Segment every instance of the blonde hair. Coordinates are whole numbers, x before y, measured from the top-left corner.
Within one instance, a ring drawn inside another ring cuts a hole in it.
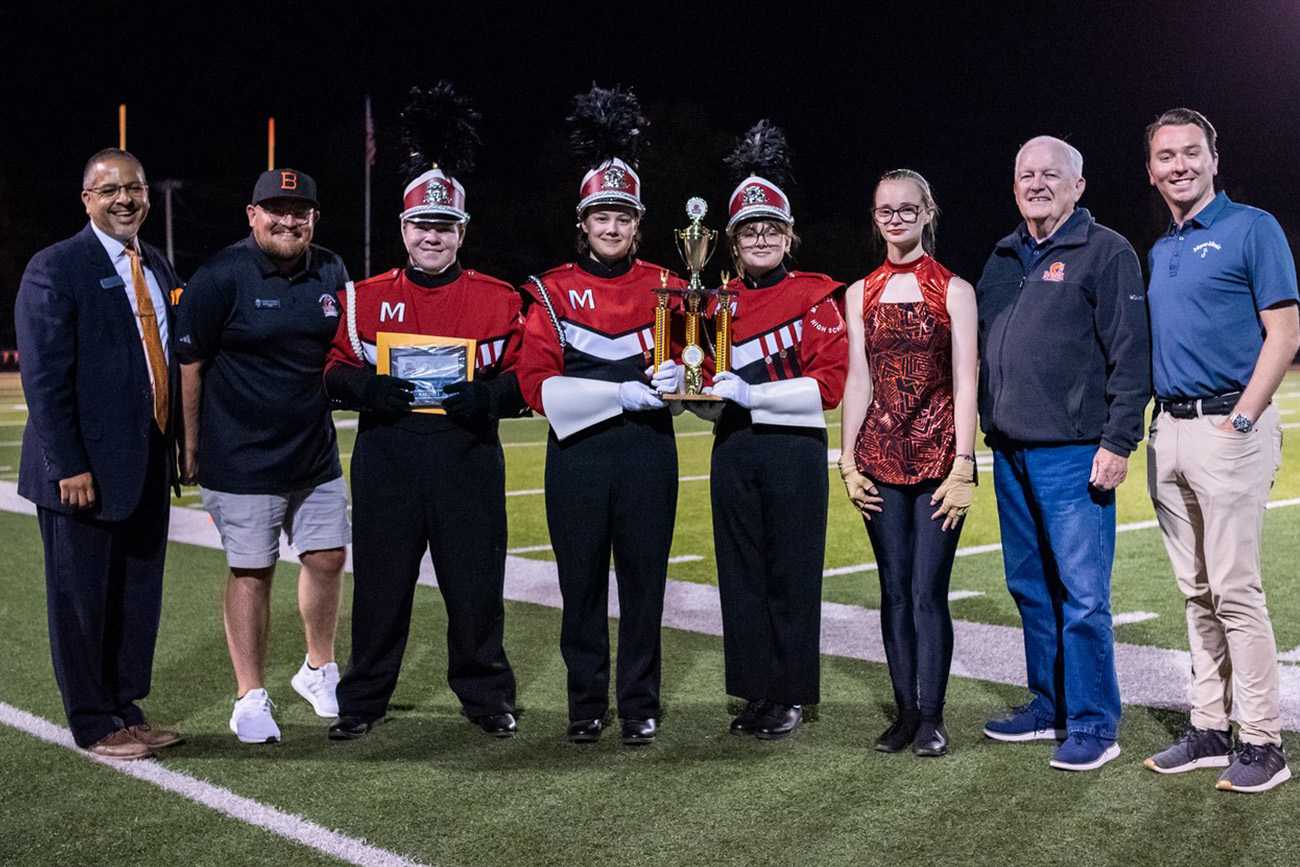
[[[902,168],[885,172],[879,179],[873,192],[872,200],[874,209],[875,196],[881,184],[888,181],[906,180],[916,185],[920,193],[923,207],[931,212],[931,218],[922,231],[922,248],[929,255],[934,256],[937,239],[937,222],[939,211],[928,182],[922,175],[911,169]],[[873,213],[871,222],[873,237],[883,248],[884,242],[883,235]]]

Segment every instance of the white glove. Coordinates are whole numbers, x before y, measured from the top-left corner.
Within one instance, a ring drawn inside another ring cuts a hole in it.
[[[618,391],[619,400],[623,410],[633,412],[664,408],[664,403],[650,386],[640,381],[629,381],[619,384]]]
[[[685,366],[677,364],[674,360],[670,359],[661,364],[659,369],[656,373],[652,367],[646,369],[646,374],[651,380],[651,387],[660,394],[671,393],[683,393],[684,387]]]
[[[744,408],[749,409],[752,405],[749,384],[730,371],[726,371],[715,375],[714,384],[704,390],[705,392],[731,401]]]

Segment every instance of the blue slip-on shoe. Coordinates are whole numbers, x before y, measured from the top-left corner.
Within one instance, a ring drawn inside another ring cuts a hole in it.
[[[1072,732],[1069,736],[1057,749],[1049,764],[1054,768],[1070,771],[1087,771],[1099,768],[1118,756],[1121,751],[1116,741],[1081,732]]]
[[[1030,710],[1032,702],[1012,709],[1005,717],[987,722],[983,730],[984,735],[992,739],[1007,742],[1014,742],[1036,740],[1063,740],[1066,736],[1066,732],[1044,722]]]

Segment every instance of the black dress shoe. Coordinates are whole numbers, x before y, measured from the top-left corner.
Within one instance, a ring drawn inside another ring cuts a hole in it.
[[[766,711],[768,702],[762,700],[748,701],[744,710],[731,721],[730,728],[730,733],[738,736],[753,735]]]
[[[376,719],[368,719],[350,716],[341,716],[336,722],[331,725],[328,731],[328,737],[332,740],[354,740],[363,737],[382,721],[383,717]]]
[[[947,755],[949,751],[949,744],[948,735],[941,721],[921,721],[912,744],[912,750],[917,757],[935,757]]]
[[[478,727],[488,736],[499,738],[513,737],[517,730],[516,720],[512,712],[502,712],[500,713],[470,718],[471,722]]]
[[[566,734],[568,740],[574,743],[587,743],[599,741],[602,729],[602,721],[598,719],[588,719],[586,720],[576,720],[569,723]]]
[[[770,702],[763,716],[759,721],[754,733],[757,738],[767,740],[784,738],[791,734],[803,722],[803,711],[801,705],[786,705]]]
[[[875,743],[875,749],[880,752],[892,754],[900,752],[912,745],[920,724],[919,712],[913,711],[904,711],[899,713],[897,720],[884,732],[877,739]]]
[[[623,744],[633,746],[650,744],[654,742],[657,728],[657,720],[653,718],[640,719],[626,718],[621,721],[621,738]]]

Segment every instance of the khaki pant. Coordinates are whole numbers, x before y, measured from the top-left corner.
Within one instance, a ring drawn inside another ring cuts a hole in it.
[[[1227,730],[1235,702],[1242,742],[1281,744],[1276,646],[1261,581],[1261,534],[1268,495],[1281,460],[1281,433],[1278,410],[1270,404],[1248,435],[1217,428],[1226,417],[1219,415],[1177,420],[1164,412],[1152,419],[1148,449],[1148,485],[1168,555],[1185,602],[1192,662],[1191,724],[1200,729]]]

